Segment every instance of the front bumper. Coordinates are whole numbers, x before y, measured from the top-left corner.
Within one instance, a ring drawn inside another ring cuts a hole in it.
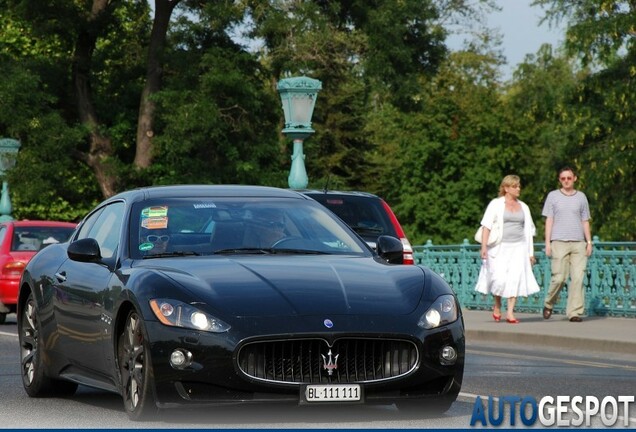
[[[287,402],[301,403],[304,386],[307,382],[286,382],[258,379],[247,375],[238,365],[238,355],[240,348],[255,341],[311,339],[323,339],[330,344],[342,338],[360,338],[380,340],[408,340],[417,346],[418,355],[417,364],[407,373],[390,379],[351,381],[359,383],[363,391],[362,403],[371,404],[389,404],[403,399],[453,397],[459,393],[463,376],[465,349],[464,329],[462,319],[437,329],[408,331],[399,320],[387,323],[385,318],[382,323],[383,331],[379,331],[377,321],[371,318],[362,326],[359,318],[350,320],[344,319],[339,320],[343,330],[338,332],[309,331],[306,318],[287,320],[284,326],[304,330],[292,333],[270,331],[276,327],[281,328],[281,319],[269,319],[246,322],[243,328],[233,327],[230,332],[219,334],[203,333],[165,326],[154,322],[146,323],[151,344],[151,355],[155,384],[155,394],[158,406],[165,408],[190,404],[209,404],[218,405],[238,403]],[[184,369],[176,369],[170,365],[170,355],[176,349],[185,350],[192,355],[192,363]],[[451,364],[447,364],[440,358],[442,349],[451,345],[457,353],[457,359]],[[362,332],[363,327],[371,330]]]

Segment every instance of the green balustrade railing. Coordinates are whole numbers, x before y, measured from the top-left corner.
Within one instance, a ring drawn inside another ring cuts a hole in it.
[[[591,315],[627,317],[636,318],[636,242],[603,242],[594,236],[593,254],[588,261],[586,274],[584,281],[586,314]],[[429,240],[426,245],[414,246],[414,255],[416,264],[426,266],[442,276],[447,281],[457,294],[462,307],[470,309],[482,309],[487,310],[492,308],[492,297],[475,292],[475,287],[481,265],[478,244],[470,244],[466,239],[462,245],[435,245]],[[536,263],[532,270],[542,290],[538,293],[527,298],[519,297],[514,310],[521,312],[542,312],[544,296],[549,288],[551,274],[550,259],[545,256],[545,243],[535,243],[535,253]],[[567,282],[553,308],[556,313],[565,313],[568,286]]]

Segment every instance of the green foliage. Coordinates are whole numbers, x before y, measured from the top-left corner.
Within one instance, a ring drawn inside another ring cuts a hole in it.
[[[266,50],[261,61],[271,69],[272,76],[281,77],[283,72],[307,74],[322,81],[323,88],[319,95],[313,119],[317,133],[306,142],[305,151],[311,187],[323,187],[328,183],[333,187],[360,189],[364,186],[366,174],[375,170],[365,156],[369,143],[364,132],[367,112],[379,103],[387,101],[407,110],[416,109],[418,105],[416,94],[421,91],[420,77],[433,75],[445,53],[443,42],[444,30],[435,23],[439,13],[432,2],[417,0],[397,2],[391,0],[322,2],[265,1],[253,0],[247,2],[255,25],[250,36],[262,38]]]
[[[395,105],[403,109],[412,109],[418,106],[417,100],[412,97],[421,90],[419,79],[423,76],[433,77],[446,53],[444,42],[447,30],[434,24],[439,17],[439,11],[434,2],[427,0],[407,0],[398,2],[391,0],[359,0],[351,2],[343,2],[343,8],[348,12],[347,16],[351,22],[365,34],[367,43],[365,48],[363,66],[370,79],[385,87],[385,91]]]
[[[558,187],[557,172],[563,166],[573,166],[575,158],[566,145],[577,131],[572,119],[571,107],[575,102],[575,93],[583,73],[575,74],[571,63],[564,57],[555,57],[551,46],[544,44],[535,55],[528,55],[525,60],[514,73],[514,82],[507,90],[505,97],[506,120],[517,131],[518,141],[514,144],[525,150],[520,155],[518,174],[522,181],[522,198],[530,207],[538,229],[538,240],[542,240],[544,219],[540,217],[544,200],[549,192]]]
[[[152,18],[148,1],[109,2],[107,12],[97,22],[87,23],[90,2],[68,1],[0,0],[0,136],[18,139],[22,144],[16,167],[8,175],[15,218],[77,220],[102,197],[94,173],[85,162],[92,136],[81,124],[73,79],[74,52],[82,37],[96,38],[88,76],[97,131],[113,143],[113,153],[104,161],[124,189],[142,185],[180,183],[250,183],[286,187],[292,145],[282,134],[282,113],[275,83],[286,73],[311,76],[323,82],[312,121],[316,132],[304,144],[310,187],[366,190],[383,196],[395,210],[412,243],[458,243],[471,238],[490,199],[496,197],[502,176],[513,173],[522,177],[522,199],[530,205],[542,241],[543,221],[540,214],[546,194],[557,186],[556,171],[563,165],[573,165],[579,172],[579,187],[587,193],[591,205],[593,233],[607,240],[635,240],[636,228],[633,173],[636,169],[634,118],[636,106],[633,2],[613,0],[535,0],[535,4],[547,6],[547,20],[565,20],[568,29],[564,53],[547,46],[526,57],[509,84],[500,83],[501,56],[488,29],[464,50],[449,54],[443,42],[453,18],[478,23],[480,5],[492,7],[492,1],[420,0],[255,0],[204,2],[182,0],[172,21],[161,63],[164,87],[153,98],[157,108],[153,130],[153,166],[144,170],[134,169],[139,102],[145,82]],[[228,35],[244,31],[243,47]]]
[[[524,194],[539,212],[547,192],[558,187],[557,170],[564,166],[573,166],[578,172],[578,187],[586,192],[591,206],[593,232],[604,239],[634,240],[635,229],[632,215],[636,205],[631,192],[635,185],[630,173],[635,169],[634,148],[633,114],[635,106],[633,78],[633,55],[629,55],[609,68],[596,73],[584,72],[574,73],[570,64],[563,58],[553,58],[548,49],[543,49],[535,63],[525,62],[517,71],[515,84],[508,92],[508,112],[522,118],[520,126],[524,132],[526,145],[534,159],[534,177],[538,178]],[[537,224],[540,232],[543,228],[543,220],[539,219]]]
[[[631,54],[619,62],[614,63],[612,67],[590,76],[583,80],[575,95],[580,104],[571,106],[576,134],[567,142],[571,153],[577,155],[576,162],[580,172],[580,176],[592,205],[592,211],[597,233],[603,239],[623,239],[632,241],[636,239],[636,221],[633,216],[636,208],[636,199],[632,191],[636,190],[636,184],[633,173],[636,172],[636,117],[634,113],[636,109],[636,88],[634,77],[635,52]]]
[[[491,63],[495,60],[487,54],[465,52],[452,55],[447,63],[443,64],[437,77],[429,83],[425,93],[421,93],[422,105],[427,108],[417,113],[405,113],[389,106],[382,112],[374,113],[369,124],[369,131],[373,140],[377,142],[377,150],[369,154],[380,172],[369,184],[370,188],[378,190],[392,204],[412,242],[419,245],[429,239],[436,243],[459,243],[472,235],[489,200],[495,197],[500,178],[516,168],[513,163],[517,149],[507,143],[515,142],[503,119],[503,109]]]
[[[636,31],[636,6],[632,0],[534,0],[533,5],[548,6],[546,20],[556,23],[565,21],[567,25],[565,45],[570,55],[579,57],[585,65],[595,64],[603,66],[609,65],[622,56],[625,52],[633,50],[635,46],[634,35]]]
[[[33,37],[30,26],[11,14],[11,11],[2,7],[2,1],[0,1],[0,55],[6,55],[14,58],[31,57],[41,55],[46,55],[59,57],[60,40],[55,34],[44,40],[40,40]]]
[[[146,174],[156,183],[240,183],[285,185],[283,149],[279,145],[279,99],[272,89],[264,86],[267,78],[262,68],[254,58],[232,42],[219,30],[200,28],[193,32],[190,26],[188,31],[174,33],[174,37],[189,59],[177,58],[167,64],[165,90],[158,95],[157,102],[161,108],[158,122],[161,133],[156,140],[155,165]]]
[[[54,108],[56,100],[52,95],[48,94],[37,76],[25,70],[24,64],[14,64],[11,60],[0,61],[0,74],[6,78],[0,82],[0,98],[7,109],[0,109],[0,135],[8,136],[20,140],[21,146],[15,167],[8,175],[15,218],[40,219],[78,220],[100,197],[91,173],[86,166],[74,159],[75,146],[83,140],[83,131],[77,128],[69,127]]]

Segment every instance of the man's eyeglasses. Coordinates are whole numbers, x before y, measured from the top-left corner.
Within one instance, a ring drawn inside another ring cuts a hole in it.
[[[163,242],[167,242],[169,239],[170,238],[169,235],[149,235],[145,238],[150,242],[154,242],[152,243],[159,241]]]
[[[574,178],[570,176],[566,176],[568,177],[560,177],[560,180],[563,181],[567,180],[571,180]]]

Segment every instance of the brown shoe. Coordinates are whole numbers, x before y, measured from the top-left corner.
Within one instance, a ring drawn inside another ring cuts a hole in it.
[[[546,307],[544,307],[543,310],[543,318],[545,319],[549,319],[551,317],[552,313],[552,309],[550,309]]]
[[[577,316],[574,316],[569,319],[570,322],[581,322],[583,321],[582,318],[581,318]]]

